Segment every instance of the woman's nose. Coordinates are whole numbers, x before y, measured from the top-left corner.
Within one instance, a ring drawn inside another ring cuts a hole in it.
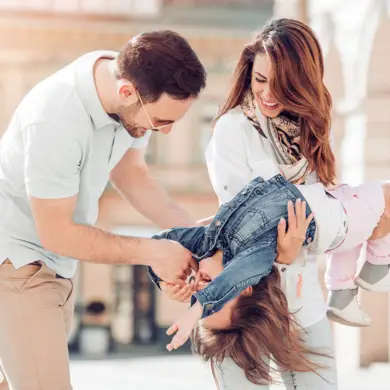
[[[272,102],[273,101],[273,97],[268,84],[263,88],[261,96],[261,98],[266,101],[268,102]]]

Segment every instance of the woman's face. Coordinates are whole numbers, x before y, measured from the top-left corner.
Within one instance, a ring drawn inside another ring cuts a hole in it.
[[[255,97],[260,110],[263,115],[270,118],[274,118],[278,116],[284,109],[284,108],[275,98],[272,93],[268,82],[270,73],[271,65],[269,58],[266,54],[261,53],[256,55],[253,66],[251,80],[251,86],[252,92]]]

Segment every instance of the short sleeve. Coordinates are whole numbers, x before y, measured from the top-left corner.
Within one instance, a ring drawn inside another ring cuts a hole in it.
[[[70,197],[76,195],[79,190],[79,178],[83,155],[82,148],[76,134],[72,130],[56,125],[45,123],[39,123],[30,126],[24,130],[24,147],[25,159],[24,167],[26,190],[28,195],[39,198],[48,199],[53,199]]]
[[[147,146],[152,133],[152,131],[150,130],[146,132],[144,136],[139,138],[135,138],[130,147],[130,148],[139,149],[146,148]]]

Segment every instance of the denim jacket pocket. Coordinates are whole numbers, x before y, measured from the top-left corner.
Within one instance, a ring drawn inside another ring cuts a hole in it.
[[[231,234],[229,238],[234,241],[241,246],[246,244],[257,236],[258,236],[260,232],[266,228],[268,224],[267,216],[261,211],[256,209],[248,209],[238,217],[236,221],[233,222],[231,229]]]

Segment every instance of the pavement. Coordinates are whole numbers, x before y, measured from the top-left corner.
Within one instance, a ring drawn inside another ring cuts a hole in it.
[[[106,357],[93,359],[77,355],[71,357],[71,370],[73,390],[135,390],[215,390],[216,388],[208,365],[204,363],[197,357],[189,355],[189,350],[180,350],[168,353],[162,345],[149,347],[132,345],[130,349],[120,350],[113,354]],[[359,368],[359,329],[334,324],[334,337],[336,348],[336,358],[338,366],[339,386],[338,390],[390,390],[390,364],[381,363],[373,364],[367,368]],[[269,390],[285,390],[283,385],[275,385]],[[308,390],[320,390],[318,389],[304,389]]]
[[[71,360],[71,367],[73,390],[108,390],[201,390],[216,390],[215,386],[207,365],[203,363],[196,357],[188,355],[165,355],[159,356],[153,356],[100,360]],[[376,364],[367,369],[353,370],[340,370],[339,379],[339,390],[390,390],[390,364]],[[271,386],[271,390],[283,390],[284,386]]]

